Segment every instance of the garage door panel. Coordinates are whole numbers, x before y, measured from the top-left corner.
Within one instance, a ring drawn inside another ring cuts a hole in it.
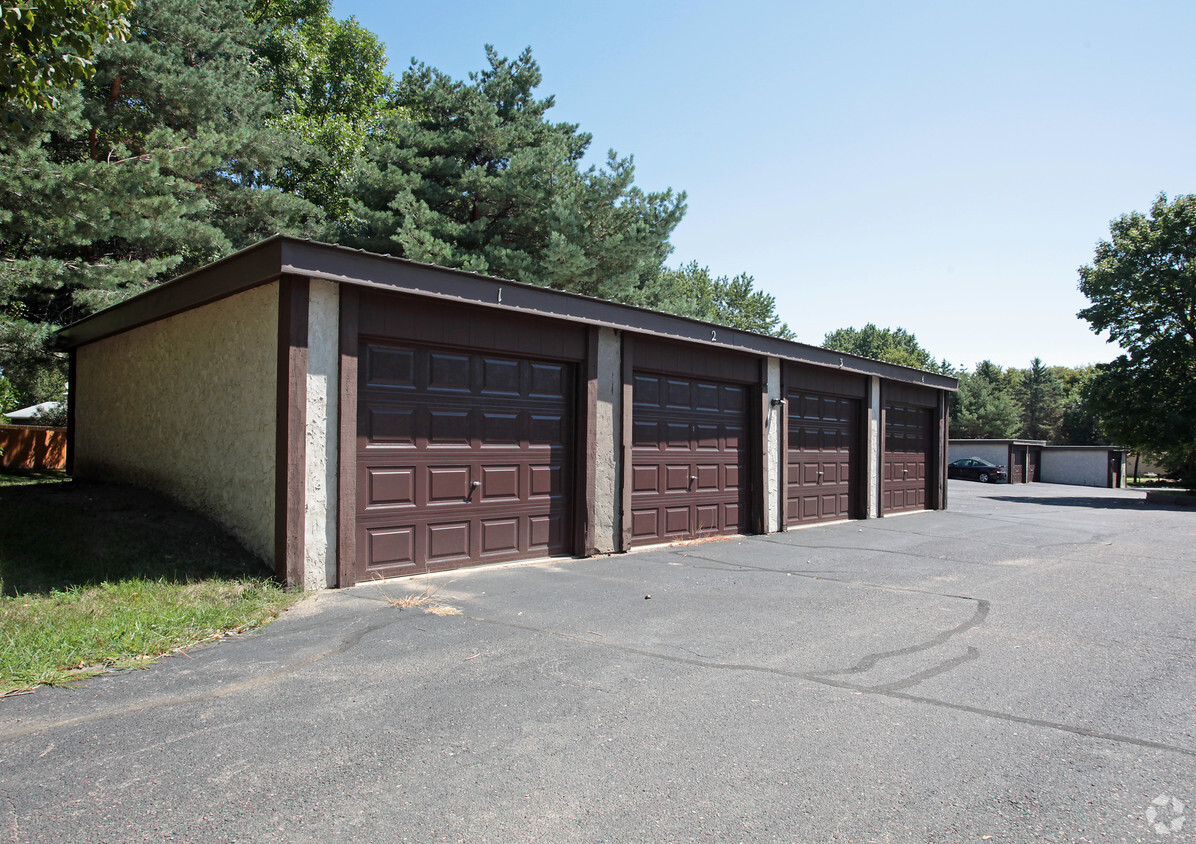
[[[480,437],[483,447],[490,448],[503,444],[518,445],[521,431],[521,421],[519,413],[482,412]]]
[[[572,364],[419,348],[389,350],[385,343],[366,341],[358,359],[381,362],[373,366],[393,382],[409,370],[414,374],[414,389],[373,388],[364,374],[359,383],[358,494],[359,576],[390,576],[401,573],[447,569],[479,562],[515,559],[534,553],[563,553],[569,549],[571,517],[567,492],[573,474]]]
[[[373,508],[385,506],[390,507],[411,505],[415,503],[416,468],[408,466],[383,469],[373,468],[367,469],[366,486],[368,493],[367,504]]]
[[[692,382],[688,380],[671,379],[665,379],[665,390],[666,406],[678,409],[688,409],[692,408],[693,397]]]
[[[633,414],[631,532],[632,545],[690,538],[698,534],[738,532],[746,527],[739,519],[747,517],[748,509],[739,485],[741,467],[747,465],[745,388],[708,379],[638,372],[633,373],[634,397]]]
[[[660,448],[662,442],[660,422],[654,421],[634,421],[632,427],[632,443],[634,448]]]
[[[428,559],[442,562],[449,559],[460,559],[465,560],[469,558],[471,526],[469,521],[458,521],[427,525],[428,547]]]
[[[416,424],[414,409],[382,408],[371,408],[365,419],[367,423],[367,435],[373,444],[393,446],[398,445],[414,445]]]
[[[692,440],[691,442],[692,427],[691,423],[677,423],[667,422],[663,424],[665,429],[664,440],[665,450],[689,452],[693,450]]]
[[[530,363],[529,368],[531,380],[529,395],[542,398],[559,399],[563,398],[569,394],[568,375],[571,369],[564,365],[554,364]]]
[[[481,467],[481,484],[478,491],[483,501],[495,501],[499,499],[514,500],[519,500],[520,496],[519,480],[520,476],[520,467],[516,465],[503,466],[490,465]]]
[[[898,512],[925,509],[927,501],[927,468],[931,463],[931,412],[928,408],[885,403],[885,450],[882,475],[882,508],[884,512]]]
[[[656,493],[660,491],[659,484],[660,467],[655,465],[639,465],[632,468],[632,492],[649,492]]]
[[[790,503],[786,508],[787,525],[846,519],[853,517],[859,495],[857,483],[860,454],[858,428],[861,406],[859,400],[819,394],[806,390],[791,389],[787,394],[788,418],[787,493]]]
[[[553,446],[565,442],[567,434],[566,429],[566,420],[563,414],[546,415],[542,414],[532,414],[530,418],[529,435],[529,446],[536,447]]]
[[[515,518],[481,520],[481,553],[486,554],[492,554],[504,552],[513,552],[518,550],[519,520]]]
[[[481,394],[489,396],[517,396],[521,395],[522,367],[519,361],[488,358],[481,361],[482,371]]]
[[[429,447],[446,446],[450,445],[457,446],[470,444],[471,429],[469,411],[429,410],[427,414],[428,425],[426,435],[426,439]]]
[[[564,530],[565,521],[562,517],[555,515],[529,517],[528,521],[529,537],[529,551],[544,551],[557,547],[566,541]]]
[[[665,533],[675,535],[691,534],[690,523],[691,507],[686,506],[665,507]]]
[[[382,529],[367,530],[366,539],[369,550],[369,557],[375,567],[415,567],[415,528],[411,525]]]
[[[427,357],[428,365],[428,376],[427,389],[431,392],[444,392],[469,393],[471,386],[471,356],[433,352],[429,352]]]
[[[661,533],[659,526],[659,510],[653,509],[641,509],[632,511],[632,534],[633,542],[637,540],[644,541],[658,538]]]
[[[364,385],[371,388],[400,388],[413,389],[416,385],[415,355],[413,351],[380,347],[371,347],[363,357]]]
[[[665,491],[672,492],[684,492],[688,490],[690,486],[691,467],[688,463],[681,465],[669,465],[665,467],[665,476],[666,480]]]

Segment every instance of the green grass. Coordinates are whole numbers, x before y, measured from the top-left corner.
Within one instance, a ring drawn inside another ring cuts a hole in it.
[[[60,684],[107,669],[144,665],[156,657],[268,622],[302,596],[274,583],[266,566],[208,520],[150,494],[125,487],[69,481],[58,473],[0,475],[0,695],[45,683]]]

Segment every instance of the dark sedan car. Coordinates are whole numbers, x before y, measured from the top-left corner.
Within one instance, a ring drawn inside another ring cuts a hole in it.
[[[1007,477],[1005,467],[977,458],[963,458],[951,462],[948,467],[948,477],[977,480],[982,483],[1005,481]]]

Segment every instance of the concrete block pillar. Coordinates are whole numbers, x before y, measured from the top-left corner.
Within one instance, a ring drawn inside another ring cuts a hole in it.
[[[766,459],[764,469],[765,475],[766,529],[769,534],[784,530],[782,507],[783,493],[782,488],[784,457],[782,453],[784,423],[787,406],[777,402],[783,398],[781,379],[781,359],[769,357],[767,361],[767,384],[768,410],[765,422]]]
[[[594,532],[593,536],[595,550],[600,553],[610,553],[619,550],[622,527],[622,504],[623,454],[622,431],[623,420],[622,347],[620,332],[613,329],[601,328],[598,334],[597,365],[597,397],[595,427],[596,460],[595,465],[595,499],[593,503]]]
[[[313,278],[309,282],[309,306],[308,310],[305,432],[303,588],[317,590],[337,585],[337,541],[339,386],[339,285]]]
[[[867,446],[867,470],[866,487],[868,491],[867,506],[867,518],[876,518],[880,516],[880,502],[881,478],[884,442],[881,427],[882,410],[881,401],[881,382],[879,376],[869,376],[869,400]]]

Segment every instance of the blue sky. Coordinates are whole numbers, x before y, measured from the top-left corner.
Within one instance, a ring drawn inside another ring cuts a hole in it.
[[[399,75],[413,57],[461,79],[484,65],[484,43],[511,57],[530,45],[545,77],[539,93],[557,98],[551,119],[575,122],[594,136],[592,156],[599,161],[608,149],[634,155],[641,188],[686,190],[690,209],[673,236],[672,266],[695,259],[721,276],[746,272],[777,299],[778,311],[804,342],[819,344],[828,330],[870,322],[910,330],[932,354],[970,369],[986,357],[1001,365],[1025,367],[1035,355],[1052,365],[1079,365],[1112,359],[1118,352],[1074,316],[1087,302],[1077,289],[1077,268],[1089,262],[1111,219],[1130,210],[1146,211],[1157,194],[1195,193],[1196,4],[1189,2],[824,3],[726,2],[451,2],[397,5],[391,0],[336,0],[336,17],[354,16],[387,43],[391,72]]]

